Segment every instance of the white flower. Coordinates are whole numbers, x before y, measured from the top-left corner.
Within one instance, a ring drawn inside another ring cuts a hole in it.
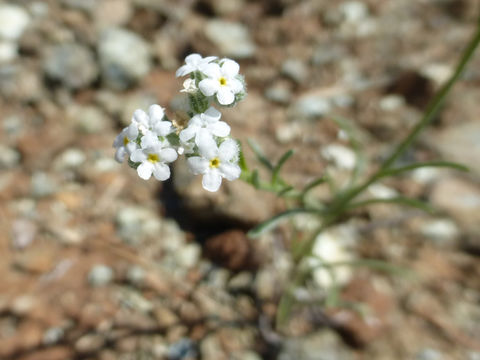
[[[186,64],[180,67],[176,72],[176,77],[184,76],[198,70],[198,71],[202,71],[202,68],[209,63],[218,57],[212,56],[208,56],[210,57],[202,58],[199,54],[193,53],[195,54],[188,55],[185,59]]]
[[[226,122],[220,121],[221,113],[213,107],[209,107],[205,112],[194,116],[189,122],[188,127],[181,131],[179,135],[181,141],[186,143],[195,137],[195,142],[198,146],[200,137],[206,136],[213,137],[211,136],[225,137],[229,135],[230,131],[230,126]]]
[[[237,179],[241,173],[241,168],[237,165],[238,157],[238,146],[235,140],[231,139],[226,140],[218,147],[216,143],[212,138],[207,136],[200,139],[199,150],[201,156],[195,156],[188,158],[188,164],[191,171],[196,175],[203,174],[202,185],[205,190],[212,192],[218,191],[223,177],[230,181]]]
[[[116,149],[115,158],[118,162],[122,163],[126,155],[130,156],[134,150],[138,148],[136,141],[139,132],[136,124],[132,123],[127,127],[125,127],[119,135],[115,139],[113,145]]]
[[[152,132],[158,136],[164,137],[175,131],[171,121],[164,121],[165,114],[164,110],[160,105],[154,104],[149,107],[148,114],[144,111],[140,109],[135,110],[132,120],[133,123],[137,124],[138,128],[143,135],[146,135],[150,132]]]
[[[188,78],[183,82],[183,86],[184,88],[179,92],[183,92],[192,94],[197,92],[198,90],[197,85],[196,87],[195,81],[194,79]]]
[[[234,60],[227,59],[220,65],[213,63],[207,65],[203,67],[202,72],[208,77],[200,81],[198,87],[205,96],[212,96],[216,94],[218,101],[221,105],[227,105],[232,104],[235,100],[235,94],[240,93],[243,89],[243,84],[237,77],[239,70],[239,65]]]
[[[136,163],[141,163],[137,168],[137,172],[141,179],[147,180],[151,177],[152,173],[157,180],[164,181],[170,177],[170,170],[166,163],[174,162],[177,158],[177,152],[172,148],[165,148],[160,141],[155,142],[153,141],[147,144],[148,146],[137,149],[130,155],[130,160]]]

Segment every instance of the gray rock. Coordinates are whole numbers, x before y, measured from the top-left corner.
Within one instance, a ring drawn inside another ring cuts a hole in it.
[[[58,171],[75,169],[82,165],[86,161],[86,156],[82,150],[75,148],[69,148],[63,152],[55,159],[54,164],[54,168]]]
[[[308,69],[304,62],[299,59],[287,59],[282,65],[281,73],[298,83],[303,83],[307,79],[308,75]]]
[[[0,169],[9,169],[14,167],[18,165],[21,157],[19,152],[12,148],[2,144],[0,144]]]
[[[44,172],[36,172],[32,174],[31,181],[31,195],[38,198],[48,196],[54,193],[57,189],[58,185],[55,180],[51,176]]]
[[[18,219],[13,222],[12,229],[12,236],[11,240],[13,248],[21,249],[25,248],[33,242],[37,233],[37,227],[34,223],[29,220],[25,219]]]
[[[425,348],[418,352],[415,358],[417,360],[441,360],[444,358],[442,354],[442,353],[437,350],[430,348]]]
[[[102,31],[98,45],[98,51],[100,60],[102,75],[105,84],[115,90],[124,90],[145,76],[151,70],[151,51],[148,43],[136,34],[125,29],[112,27]]]
[[[113,279],[114,274],[113,270],[109,267],[103,264],[99,264],[94,266],[90,271],[88,275],[88,281],[91,286],[98,287],[104,286],[109,284]]]
[[[239,23],[223,21],[221,20],[210,20],[205,27],[205,34],[209,40],[217,46],[221,54],[235,58],[241,59],[245,58],[249,58],[253,56],[255,52],[255,45],[252,41],[247,27]]]
[[[92,52],[87,48],[81,45],[68,43],[55,46],[48,51],[44,60],[44,71],[49,78],[59,81],[68,88],[73,89],[78,89],[86,87],[92,83],[97,77],[99,72]]]
[[[331,108],[331,104],[330,100],[322,96],[314,94],[305,94],[295,101],[295,102],[289,110],[290,116],[294,119],[298,119],[296,118],[311,120],[325,115],[329,112]]]
[[[351,23],[357,23],[363,21],[367,18],[369,14],[369,10],[366,4],[360,1],[349,1],[342,3],[340,7],[340,11],[343,16],[344,21]]]
[[[157,214],[145,208],[137,206],[129,206],[121,209],[118,213],[116,219],[119,236],[125,241],[129,243],[138,243],[150,236],[159,236],[162,229],[162,222]],[[164,241],[168,241],[166,238]]]
[[[292,94],[289,88],[285,86],[281,85],[275,85],[266,89],[265,93],[265,97],[269,100],[280,104],[287,104],[290,102]]]
[[[5,97],[25,102],[37,100],[43,96],[42,80],[40,78],[39,72],[35,69],[24,66],[21,64],[11,64],[0,67],[0,91]]]
[[[303,337],[295,338],[284,341],[282,350],[278,356],[278,360],[349,360],[355,358],[353,352],[348,349],[343,343],[341,339],[333,331],[325,330]]]
[[[331,63],[336,62],[344,56],[346,52],[345,48],[337,45],[333,45],[330,43],[326,44],[321,44],[316,47],[313,53],[312,60],[312,64],[316,66],[324,66]]]
[[[20,6],[3,3],[0,6],[0,38],[8,40],[17,40],[22,34],[25,29],[30,23],[31,19],[29,14]]]
[[[82,10],[82,11],[91,12],[94,10],[97,5],[97,0],[62,0],[63,3],[67,6],[73,9]]]
[[[201,254],[201,250],[199,245],[195,243],[191,243],[180,247],[175,253],[175,258],[177,262],[180,266],[188,269],[196,265],[199,260]]]
[[[141,287],[142,286],[146,276],[146,273],[144,269],[139,266],[135,265],[128,268],[126,276],[128,281],[133,285],[137,287]]]
[[[52,345],[58,342],[62,339],[64,335],[64,331],[62,328],[58,327],[52,327],[48,329],[47,329],[43,335],[42,343],[46,345]]]
[[[67,117],[72,120],[75,125],[80,131],[91,134],[98,133],[108,127],[109,120],[106,116],[98,107],[90,106],[81,106],[73,105],[67,108]]]
[[[195,358],[197,353],[194,344],[189,338],[183,338],[178,341],[170,345],[168,349],[168,356],[167,356],[169,360],[179,360],[187,358]]]

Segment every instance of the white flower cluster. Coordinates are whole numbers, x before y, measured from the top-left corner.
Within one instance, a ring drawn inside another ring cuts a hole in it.
[[[240,177],[241,170],[238,164],[239,158],[239,148],[236,141],[230,137],[230,126],[221,120],[221,114],[213,105],[232,107],[246,96],[244,79],[239,73],[239,65],[233,60],[214,57],[203,58],[198,54],[191,54],[185,58],[185,64],[177,70],[176,77],[190,75],[184,82],[182,92],[187,94],[189,101],[189,109],[184,109],[190,118],[186,127],[179,125],[177,121],[170,121],[165,114],[165,109],[158,105],[151,105],[147,113],[142,110],[135,110],[130,125],[122,130],[113,143],[116,150],[115,159],[121,163],[126,157],[130,166],[135,169],[141,178],[147,180],[153,175],[157,180],[164,181],[170,177],[170,169],[167,164],[172,163],[182,154],[186,155],[188,166],[194,175],[203,175],[202,184],[205,190],[213,192],[218,191],[223,178],[231,181]]]

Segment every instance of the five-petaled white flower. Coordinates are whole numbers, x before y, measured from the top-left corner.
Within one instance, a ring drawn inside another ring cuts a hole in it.
[[[239,65],[234,61],[226,58],[221,64],[211,63],[206,65],[202,68],[202,72],[208,77],[199,82],[198,87],[205,96],[212,96],[216,94],[218,102],[222,105],[231,105],[235,100],[235,94],[240,93],[243,89],[243,84],[237,77],[239,70]]]
[[[152,141],[153,140],[144,145],[148,145],[132,152],[130,156],[130,161],[141,164],[137,168],[137,172],[141,179],[147,180],[151,177],[152,173],[156,179],[162,181],[167,180],[170,176],[170,170],[166,163],[174,162],[177,158],[177,152],[172,148],[168,147],[164,147],[160,141]]]
[[[160,137],[164,137],[175,131],[175,129],[170,121],[163,120],[165,116],[164,110],[160,105],[154,104],[149,107],[148,114],[144,111],[140,109],[135,110],[132,120],[133,123],[136,123],[140,131],[144,136],[152,132]]]
[[[115,139],[113,145],[116,148],[115,157],[116,160],[121,163],[124,159],[126,155],[130,156],[138,147],[136,141],[139,132],[136,124],[132,123],[127,127],[125,127],[119,135]]]
[[[230,181],[237,179],[241,175],[241,170],[237,163],[239,150],[236,141],[232,139],[227,139],[218,147],[215,141],[210,137],[206,136],[202,136],[198,145],[200,156],[195,156],[188,158],[188,164],[191,171],[196,175],[203,174],[202,185],[205,190],[212,192],[216,192],[219,188],[223,177]]]
[[[195,142],[198,146],[200,138],[206,136],[213,137],[211,136],[225,137],[229,135],[230,131],[230,126],[226,122],[220,121],[221,113],[213,107],[210,107],[203,113],[193,116],[189,122],[188,127],[181,131],[179,135],[181,141],[186,143],[195,137]]]
[[[186,64],[180,67],[176,72],[176,77],[184,76],[191,73],[195,71],[202,71],[202,68],[209,63],[218,58],[215,56],[211,56],[203,58],[199,54],[193,53],[195,54],[188,55],[185,59]]]

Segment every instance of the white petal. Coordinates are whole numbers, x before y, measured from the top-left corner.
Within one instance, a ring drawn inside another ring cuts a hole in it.
[[[173,132],[173,130],[174,130],[171,122],[169,121],[161,121],[157,123],[156,123],[153,130],[154,130],[157,135],[162,136],[166,136]]]
[[[157,104],[154,104],[149,107],[149,111],[150,123],[154,123],[162,121],[163,117],[164,117],[165,113],[163,108]]]
[[[217,145],[215,141],[209,132],[208,131],[206,132],[199,132],[199,133],[195,139],[199,149],[200,155],[208,160],[212,159],[218,155],[218,149]]]
[[[191,125],[189,126],[180,132],[179,137],[182,142],[187,142],[194,137],[199,128],[199,126],[195,125]]]
[[[194,66],[198,64],[202,61],[202,57],[198,53],[195,53],[188,55],[185,59],[186,64],[194,65]]]
[[[220,137],[225,137],[229,135],[230,131],[230,127],[227,123],[222,121],[219,121],[208,125],[207,128],[213,135]]]
[[[137,124],[133,123],[131,123],[125,130],[126,135],[129,140],[133,141],[137,139],[139,133]]]
[[[124,146],[124,141],[125,133],[124,135],[125,130],[124,130],[119,134],[117,135],[113,143],[113,147],[118,148],[122,146]]]
[[[218,58],[215,56],[209,56],[207,57],[206,57],[202,59],[202,63],[208,64],[209,63],[214,60]]]
[[[153,169],[153,165],[151,162],[145,161],[137,167],[137,172],[140,178],[147,180],[151,177]]]
[[[230,162],[235,159],[238,155],[239,150],[238,145],[236,141],[232,139],[227,139],[220,145],[219,150],[219,156],[222,163],[225,162]]]
[[[160,142],[157,135],[156,134],[152,132],[149,132],[141,138],[141,147],[144,149],[150,147],[158,146],[160,143]]]
[[[170,169],[166,164],[162,163],[155,163],[153,167],[153,174],[156,179],[160,181],[162,181],[167,180],[170,176]]]
[[[238,93],[244,90],[244,87],[241,81],[235,78],[231,78],[233,79],[229,79],[228,83],[228,87],[231,89],[234,94]]]
[[[233,103],[235,99],[235,97],[233,93],[230,88],[229,88],[225,86],[224,87],[220,87],[217,93],[217,97],[218,101],[221,105],[229,105]]]
[[[195,69],[194,67],[188,64],[181,66],[176,72],[176,77],[181,77],[186,75],[194,71]]]
[[[221,72],[220,67],[218,64],[214,63],[210,63],[202,67],[202,72],[208,77],[216,80],[220,78],[222,73]]]
[[[235,164],[227,163],[221,163],[219,167],[219,169],[222,174],[227,180],[231,181],[239,178],[241,174],[241,170],[239,166]]]
[[[137,148],[130,156],[130,160],[134,162],[142,162],[146,160],[147,158],[147,157],[143,151],[144,150],[138,149]]]
[[[218,110],[211,106],[211,107],[208,108],[203,115],[203,118],[209,122],[213,122],[217,121],[221,118],[221,114]]]
[[[202,180],[202,185],[205,190],[212,192],[216,192],[219,188],[221,184],[222,180],[222,178],[220,174],[217,170],[210,170],[205,173]]]
[[[223,63],[221,67],[221,73],[229,77],[232,77],[238,74],[239,70],[239,64],[236,62],[232,60],[228,59],[226,59]]]
[[[177,152],[172,148],[164,148],[166,149],[162,149],[159,153],[161,160],[168,163],[172,162],[176,160],[178,156]]]
[[[212,145],[208,145],[210,146],[214,146],[215,142],[215,138],[214,140],[213,135],[208,129],[204,128],[199,128],[197,132],[196,131],[195,142],[199,147],[202,142],[204,142],[202,146],[206,146],[204,145],[207,141],[207,137],[208,139],[208,143]],[[212,155],[213,158],[216,155]]]
[[[201,81],[200,82],[198,86],[202,93],[206,96],[211,96],[215,94],[219,89],[220,88],[220,84],[217,80],[213,80],[213,79],[208,78]]]
[[[209,161],[201,157],[194,156],[187,159],[187,161],[189,168],[192,172],[194,175],[203,174],[208,170],[209,165]]]
[[[148,126],[149,121],[149,117],[148,116],[143,110],[139,109],[136,109],[133,115],[132,121],[136,122],[145,126]]]
[[[194,115],[190,120],[188,124],[190,125],[188,126],[194,125],[198,126],[202,126],[204,122],[202,119],[201,114],[196,114],[198,115]]]
[[[126,152],[130,155],[131,154],[136,150],[138,149],[138,145],[134,142],[129,142],[129,143],[125,145]]]
[[[126,150],[125,147],[122,146],[117,149],[115,153],[115,160],[120,163],[122,163],[124,159],[126,154]]]

